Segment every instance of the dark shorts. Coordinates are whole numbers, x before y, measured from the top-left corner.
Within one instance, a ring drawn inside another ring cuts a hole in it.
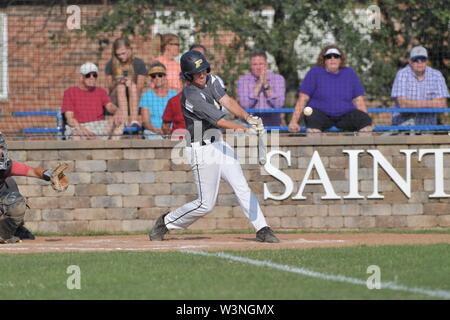
[[[320,129],[322,132],[334,126],[339,129],[346,131],[358,131],[363,128],[372,124],[372,120],[368,114],[357,109],[349,112],[341,116],[336,117],[334,116],[330,116],[319,110],[313,108],[313,113],[309,116],[304,116],[306,127],[309,128]]]

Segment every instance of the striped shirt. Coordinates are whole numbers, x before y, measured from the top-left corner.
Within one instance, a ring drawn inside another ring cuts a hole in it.
[[[426,67],[423,80],[418,80],[410,65],[407,65],[406,67],[398,71],[393,86],[391,96],[394,98],[403,97],[409,100],[430,100],[438,98],[445,98],[449,97],[449,94],[445,80],[441,72],[430,67]],[[396,125],[400,124],[410,119],[414,118],[416,125],[437,124],[437,114],[433,113],[429,114],[405,113],[393,113],[393,124]],[[424,108],[429,106],[423,105]]]

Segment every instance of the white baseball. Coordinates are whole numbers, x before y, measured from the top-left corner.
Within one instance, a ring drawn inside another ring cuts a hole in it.
[[[313,113],[313,109],[310,107],[308,106],[304,108],[303,112],[305,116],[309,116]]]

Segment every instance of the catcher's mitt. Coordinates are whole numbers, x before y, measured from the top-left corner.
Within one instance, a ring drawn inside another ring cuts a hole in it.
[[[44,179],[51,182],[51,185],[54,190],[60,192],[64,191],[68,188],[69,182],[68,178],[64,173],[64,171],[70,166],[66,163],[61,163],[56,166],[56,167],[51,169],[47,169],[44,173]]]

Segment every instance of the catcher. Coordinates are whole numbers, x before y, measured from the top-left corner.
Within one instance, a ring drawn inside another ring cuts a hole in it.
[[[31,167],[23,163],[11,160],[8,155],[8,150],[7,145],[2,134],[0,132],[0,244],[15,243],[19,242],[23,239],[34,239],[33,235],[24,225],[24,217],[27,206],[25,198],[20,193],[15,180],[11,177],[18,176],[35,177],[43,180],[50,181],[53,188],[58,191],[63,191],[67,189],[68,185],[68,179],[63,172],[68,168],[68,164],[60,164],[55,168],[46,170],[40,167]]]

